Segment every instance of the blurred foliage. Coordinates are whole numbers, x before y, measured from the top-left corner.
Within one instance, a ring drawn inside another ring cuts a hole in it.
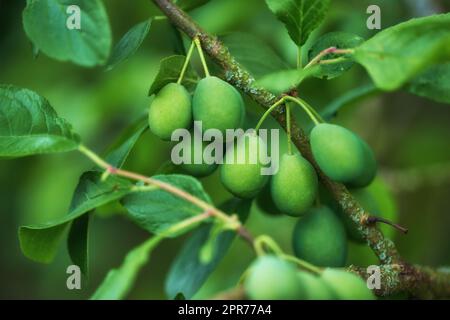
[[[28,260],[20,252],[17,235],[18,225],[42,222],[65,214],[80,174],[92,165],[76,152],[58,155],[36,156],[14,160],[0,160],[0,283],[0,298],[76,299],[88,297],[110,269],[119,265],[128,250],[146,239],[147,233],[121,217],[121,207],[113,204],[99,210],[92,220],[90,235],[91,276],[83,280],[81,291],[69,291],[66,287],[66,268],[70,263],[66,248],[61,247],[56,260],[50,265],[41,265]],[[158,70],[160,60],[177,52],[176,33],[166,21],[155,21],[141,48],[132,58],[107,73],[103,68],[86,69],[67,63],[60,63],[42,55],[33,60],[32,48],[23,31],[21,20],[24,1],[0,1],[0,83],[9,83],[36,91],[48,99],[60,115],[72,123],[86,144],[99,151],[103,150],[119,136],[123,129],[145,112],[150,100],[147,93]],[[333,121],[344,125],[361,135],[373,147],[381,169],[398,170],[450,162],[450,107],[401,92],[373,95],[342,109]],[[450,181],[444,181],[439,186],[422,185],[414,190],[393,190],[399,213],[399,223],[409,228],[408,236],[394,232],[394,239],[405,258],[414,263],[437,265],[450,264],[449,206]],[[291,66],[295,65],[296,49],[283,26],[270,12],[261,0],[213,0],[206,5],[192,11],[192,15],[206,30],[222,35],[237,31],[249,33],[265,43]],[[306,51],[321,34],[332,31],[350,32],[367,39],[377,32],[366,28],[366,9],[369,4],[378,4],[382,10],[382,28],[387,27],[410,18],[450,10],[449,1],[379,0],[334,0],[325,23],[313,34],[305,45]],[[177,239],[164,241],[153,253],[152,260],[142,271],[130,299],[164,298],[164,279],[171,262],[187,236]],[[369,81],[362,67],[355,66],[341,77],[328,81],[309,79],[300,87],[300,95],[320,110],[348,90]],[[205,298],[234,285],[253,257],[253,252],[240,240],[234,242],[229,253],[195,297]],[[128,1],[104,0],[110,19],[115,43],[134,25],[158,13],[151,1]],[[162,142],[147,132],[141,138],[125,167],[151,176],[170,156],[170,143]],[[254,208],[246,225],[256,234],[270,233],[287,251],[291,252],[290,238],[295,219],[289,217],[267,216]],[[221,186],[217,172],[201,181],[216,204],[231,197]],[[351,244],[349,262],[368,264],[376,262],[366,246]],[[259,115],[263,112],[247,99],[248,108],[252,114]],[[297,112],[296,117],[303,126],[310,126],[303,113]],[[267,127],[277,127],[273,121],[268,121]]]

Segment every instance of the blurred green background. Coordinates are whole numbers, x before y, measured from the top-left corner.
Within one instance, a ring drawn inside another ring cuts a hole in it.
[[[380,166],[381,197],[386,201],[394,201],[399,223],[410,229],[408,236],[390,231],[403,256],[410,262],[436,266],[450,264],[450,107],[401,92],[373,95],[342,109],[334,121],[350,128],[367,140],[376,153]],[[150,236],[123,218],[120,205],[110,205],[97,211],[90,228],[90,277],[82,281],[82,290],[69,291],[66,287],[66,267],[71,264],[63,244],[54,263],[47,265],[34,263],[23,256],[19,247],[17,231],[19,225],[43,222],[66,214],[79,175],[92,165],[78,153],[40,156],[0,161],[0,299],[77,299],[89,297],[109,269],[119,265],[128,250]],[[174,32],[166,21],[155,22],[146,40],[136,55],[110,72],[105,72],[102,68],[86,69],[67,63],[58,62],[41,55],[33,59],[32,48],[23,31],[20,17],[26,1],[0,0],[0,82],[31,89],[46,97],[61,116],[69,120],[87,145],[100,152],[116,139],[124,129],[146,111],[150,100],[147,91],[158,69],[160,59],[176,52]],[[239,31],[250,33],[260,38],[290,64],[294,65],[296,50],[284,28],[266,8],[263,0],[212,0],[209,4],[190,12],[205,29],[219,35]],[[331,31],[347,31],[369,39],[375,32],[366,28],[366,9],[371,3],[381,6],[383,29],[411,18],[450,10],[450,1],[412,0],[333,0],[331,11],[326,21],[307,43],[308,48],[318,35]],[[141,299],[166,298],[163,291],[165,275],[177,251],[186,237],[165,241],[153,254],[149,263],[142,271],[129,298]],[[300,95],[319,110],[350,89],[370,81],[362,67],[356,66],[343,76],[327,81],[312,79],[301,85]],[[237,239],[226,257],[195,298],[206,298],[234,285],[254,255],[246,244]],[[133,1],[109,0],[104,2],[109,15],[115,42],[132,26],[158,12],[149,0]],[[146,132],[132,153],[125,167],[151,176],[170,156],[170,145]],[[270,233],[287,251],[291,250],[290,238],[295,218],[265,216],[254,208],[247,225],[254,234]],[[231,197],[221,186],[217,173],[201,181],[217,204]],[[351,244],[348,263],[368,265],[377,261],[365,246]],[[255,116],[262,112],[247,102]],[[297,118],[306,125],[304,114],[298,113]],[[277,127],[273,122],[267,126]]]

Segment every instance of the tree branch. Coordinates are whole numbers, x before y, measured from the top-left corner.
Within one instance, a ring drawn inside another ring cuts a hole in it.
[[[376,225],[363,223],[369,214],[359,204],[343,184],[331,181],[320,169],[314,159],[307,136],[296,123],[292,120],[292,141],[305,158],[314,166],[321,182],[327,189],[343,210],[357,226],[358,230],[383,265],[399,265],[409,272],[411,281],[400,275],[400,271],[395,271],[399,281],[395,281],[386,285],[389,289],[385,293],[393,293],[402,290],[406,290],[414,294],[419,293],[414,289],[415,281],[433,282],[437,279],[450,289],[450,280],[436,271],[410,266],[402,260],[394,244],[391,240],[384,238],[383,234],[377,229]],[[206,32],[185,12],[169,0],[153,0],[174,25],[191,38],[197,37],[201,42],[203,48],[210,58],[222,68],[225,80],[242,91],[264,108],[268,108],[281,98],[264,89],[254,86],[255,80],[234,58],[226,47],[215,37]],[[274,118],[286,131],[286,115],[282,106],[271,113]],[[448,290],[431,290],[427,293],[435,295],[442,293],[449,297]],[[424,297],[428,295],[421,293]]]
[[[374,290],[377,295],[382,296],[387,296],[403,292],[409,293],[412,297],[416,297],[424,299],[442,298],[446,298],[450,297],[450,271],[442,269],[436,270],[432,268],[420,266],[413,266],[406,263],[401,264],[380,265],[381,288]],[[366,279],[370,276],[364,268],[354,266],[350,266],[348,270],[357,274]]]

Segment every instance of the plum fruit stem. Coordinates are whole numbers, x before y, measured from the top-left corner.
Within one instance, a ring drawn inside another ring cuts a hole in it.
[[[203,66],[206,78],[210,76],[210,74],[206,61],[203,51],[201,43],[199,39],[199,38],[195,37],[194,40],[196,46],[200,57],[201,62]]]
[[[180,73],[180,75],[177,81],[177,84],[181,84],[182,82],[188,66],[190,62],[195,46],[195,44],[193,40],[188,51],[184,64]]]

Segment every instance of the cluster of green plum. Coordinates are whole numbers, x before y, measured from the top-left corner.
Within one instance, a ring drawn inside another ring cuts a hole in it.
[[[273,256],[260,257],[252,267],[246,283],[247,292],[250,298],[259,299],[294,299],[311,298],[326,299],[337,298],[344,299],[372,297],[372,293],[356,275],[335,269],[345,265],[347,254],[347,234],[358,241],[362,241],[354,225],[332,201],[321,201],[324,205],[312,206],[319,195],[318,177],[311,163],[298,153],[285,153],[279,158],[278,170],[273,176],[261,175],[262,169],[268,166],[259,159],[259,151],[256,162],[250,162],[251,154],[250,146],[261,148],[267,148],[265,141],[254,131],[228,144],[220,170],[220,178],[225,188],[238,198],[249,199],[256,198],[256,204],[264,211],[273,214],[284,214],[295,217],[301,217],[294,228],[293,241],[294,252],[297,257],[320,267],[328,267],[319,276],[298,270],[288,262]],[[226,129],[237,129],[243,126],[245,115],[244,102],[239,92],[225,81],[213,76],[208,76],[199,81],[192,98],[188,91],[180,83],[171,83],[162,88],[153,99],[149,112],[149,125],[152,132],[163,140],[170,140],[173,131],[180,128],[192,129],[193,121],[202,121],[202,131],[217,129],[225,136]],[[324,174],[334,181],[343,183],[350,187],[359,188],[365,187],[372,182],[376,174],[377,167],[374,155],[369,146],[353,132],[340,126],[326,123],[316,123],[310,134],[311,151],[317,164]],[[207,176],[216,170],[218,164],[192,163],[180,165],[187,174],[199,177]],[[244,163],[236,161],[239,154],[245,154]],[[233,155],[234,161],[227,160]],[[192,152],[195,145],[192,141]]]
[[[186,88],[182,85],[178,83],[170,83],[163,87],[155,96],[150,106],[148,117],[150,130],[161,139],[168,141],[170,140],[173,132],[177,129],[189,129],[193,134],[193,121],[200,121],[202,125],[202,131],[204,132],[209,129],[218,129],[224,137],[227,129],[232,129],[241,128],[244,122],[245,116],[245,109],[243,100],[240,94],[235,88],[219,78],[212,76],[208,76],[199,81],[192,97]],[[218,167],[217,163],[208,164],[204,162],[200,163],[194,163],[194,140],[191,138],[191,163],[181,163],[181,168],[188,174],[198,177],[203,177],[212,174]],[[203,142],[202,150],[207,145]]]
[[[373,180],[376,174],[377,167],[374,155],[369,146],[360,138],[349,130],[337,125],[320,123],[313,128],[310,135],[312,153],[320,169],[333,181],[344,183],[351,187],[360,188],[368,186]],[[318,180],[312,165],[300,155],[284,154],[281,158],[278,173],[271,178],[270,188],[264,190],[257,198],[257,202],[261,208],[266,208],[265,211],[281,212],[291,216],[299,217],[305,215],[312,205],[318,194]]]
[[[173,131],[180,128],[188,129],[192,127],[193,120],[202,122],[202,130],[217,129],[224,135],[226,130],[241,128],[244,122],[245,110],[242,98],[236,89],[217,77],[208,76],[198,82],[192,100],[188,91],[181,84],[175,83],[168,84],[157,93],[150,106],[149,113],[149,125],[152,132],[163,140],[170,140]],[[299,155],[286,155],[282,157],[280,164],[280,170],[272,180],[272,197],[282,211],[290,215],[298,216],[308,208],[313,203],[317,190],[317,178],[311,164]],[[250,145],[255,145],[265,149],[265,142],[255,133],[246,135],[228,145],[221,168],[221,180],[226,189],[239,198],[254,198],[264,187],[269,182],[269,177],[261,174],[261,170],[264,166],[260,161],[250,162]],[[194,164],[192,160],[191,163],[184,163],[180,166],[189,174],[199,177],[209,175],[217,168],[217,164]],[[230,161],[229,156],[232,150],[235,157],[240,154],[245,154],[245,162]],[[191,152],[192,157],[195,152]]]
[[[259,194],[269,182],[270,188],[270,197],[276,208],[287,215],[298,217],[304,215],[316,199],[318,190],[318,180],[312,165],[299,154],[285,154],[281,156],[278,172],[271,178],[260,173],[264,166],[260,161],[250,162],[249,146],[255,144],[262,148],[266,148],[265,143],[257,134],[247,134],[228,146],[221,169],[221,181],[231,193],[240,198],[253,198]],[[149,111],[149,123],[151,131],[163,140],[170,140],[172,133],[178,128],[191,129],[193,121],[202,121],[202,130],[217,129],[224,135],[227,129],[236,129],[242,127],[245,115],[244,101],[238,91],[232,86],[217,77],[209,76],[199,81],[192,99],[185,87],[177,83],[171,83],[162,88],[153,99]],[[373,180],[376,170],[376,163],[372,152],[365,142],[349,130],[339,126],[320,122],[311,130],[311,146],[314,157],[325,174],[335,181],[358,187],[366,186]],[[182,164],[183,169],[190,174],[199,177],[209,175],[217,168],[217,164],[194,164],[192,160],[190,164]],[[231,148],[235,157],[242,152],[246,155],[244,164],[229,160],[227,156]]]
[[[246,294],[250,299],[261,300],[330,300],[334,299],[345,300],[370,300],[374,299],[374,295],[363,280],[358,276],[352,273],[338,269],[330,268],[319,270],[314,273],[298,269],[294,264],[274,255],[265,255],[258,258],[250,267],[249,272],[244,281],[244,286]]]
[[[296,217],[300,217],[295,226],[292,238],[293,251],[297,257],[321,267],[344,267],[347,257],[347,238],[360,242],[364,241],[358,232],[357,227],[330,196],[323,190],[319,190],[316,174],[310,163],[299,155],[286,155],[281,158],[279,172],[271,178],[270,186],[263,189],[256,199],[256,203],[260,210],[270,214],[285,214]],[[367,209],[371,210],[374,206],[373,201],[367,201],[369,192],[366,188],[374,180],[377,168],[375,158],[371,150],[363,140],[349,130],[333,124],[319,123],[313,128],[310,135],[311,148],[315,160],[322,171],[332,180],[343,183],[352,188],[352,193],[365,204],[369,202]],[[321,205],[313,206],[314,201],[319,197]]]
[[[217,129],[224,133],[226,129],[238,128],[242,126],[244,120],[245,114],[244,102],[240,94],[235,88],[219,78],[212,76],[207,76],[198,82],[196,89],[192,98],[187,89],[182,85],[178,83],[170,83],[164,86],[155,96],[150,106],[148,117],[150,129],[154,134],[163,140],[169,141],[173,132],[177,129],[191,129],[193,121],[202,121],[203,130],[212,129]]]

